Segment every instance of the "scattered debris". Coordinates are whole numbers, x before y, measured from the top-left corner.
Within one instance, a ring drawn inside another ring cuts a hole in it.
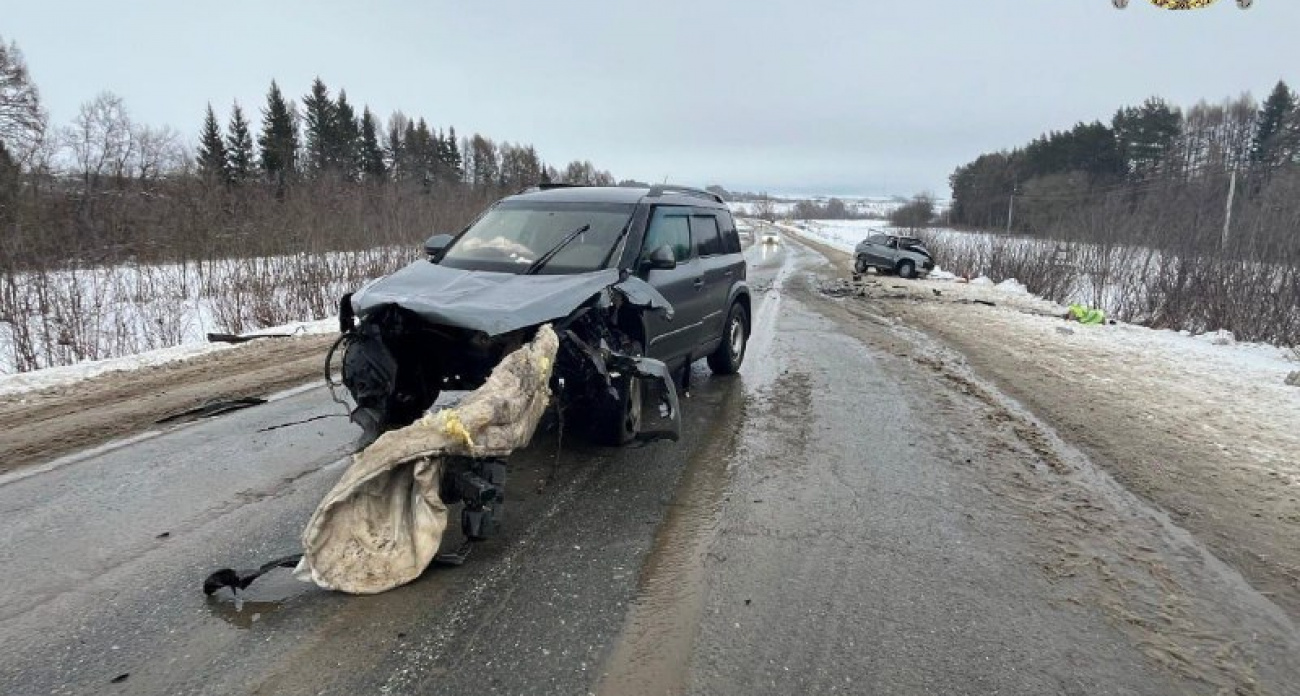
[[[123,673],[113,677],[109,683],[118,684],[125,682],[129,677],[129,673]]]
[[[212,401],[197,407],[178,413],[166,416],[155,421],[156,424],[182,423],[212,417],[266,403],[266,399],[258,397],[241,397],[232,399]]]
[[[1072,335],[1074,332],[1074,330],[1068,327],[1062,326],[1057,326],[1056,329],[1057,333],[1064,335]]]
[[[170,532],[166,531],[160,533],[155,536],[156,539],[166,539],[170,537]]]
[[[866,297],[867,293],[865,285],[857,281],[850,281],[843,278],[839,278],[827,283],[823,283],[819,289],[821,293],[830,297],[847,297],[851,296]]]
[[[1300,371],[1292,371],[1287,377],[1285,381],[1285,385],[1300,387]]]
[[[221,569],[211,573],[203,582],[203,593],[210,596],[222,588],[228,588],[233,592],[247,588],[254,580],[270,571],[280,567],[295,567],[302,557],[302,553],[279,558],[265,563],[256,569],[238,571],[227,568]]]
[[[301,425],[328,418],[346,418],[349,414],[320,414],[305,419],[278,424],[260,428],[257,432],[261,433],[298,425]]]
[[[933,295],[937,297],[942,296],[942,291],[936,288],[931,288]]]
[[[207,339],[209,343],[230,343],[235,344],[244,343],[260,339],[281,338],[292,338],[295,334],[282,333],[268,334],[241,335],[222,333],[207,333]]]

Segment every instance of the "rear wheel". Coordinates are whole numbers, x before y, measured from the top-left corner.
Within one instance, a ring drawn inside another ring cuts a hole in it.
[[[732,305],[725,325],[722,343],[718,347],[707,359],[709,366],[714,374],[720,375],[735,374],[740,368],[745,355],[750,328],[748,315],[746,309],[739,301]]]
[[[913,262],[909,260],[904,260],[897,265],[897,272],[900,277],[908,279],[915,277],[915,266]]]

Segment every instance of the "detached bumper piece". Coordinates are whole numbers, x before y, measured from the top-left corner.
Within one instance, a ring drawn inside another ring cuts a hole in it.
[[[679,401],[675,383],[670,372],[664,363],[656,359],[613,353],[608,363],[614,372],[631,375],[640,382],[641,412],[641,427],[636,436],[637,440],[647,442],[664,439],[672,441],[679,441],[681,428]]]
[[[578,363],[576,368],[573,362],[567,362],[569,375],[559,371],[558,377],[576,380],[585,385],[595,408],[622,410],[626,405],[619,385],[626,385],[626,378],[635,379],[640,388],[632,392],[640,397],[639,424],[634,437],[636,441],[679,440],[681,425],[679,401],[675,383],[669,370],[663,362],[656,359],[613,351],[602,338],[598,347],[583,340],[573,330],[566,330],[562,335],[561,347],[564,352]]]

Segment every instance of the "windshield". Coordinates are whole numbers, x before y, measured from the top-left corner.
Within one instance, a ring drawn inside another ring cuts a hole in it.
[[[485,270],[523,274],[540,257],[560,244],[565,237],[584,226],[589,227],[566,245],[536,272],[540,274],[566,274],[588,272],[603,269],[633,214],[634,203],[549,203],[525,201],[506,201],[492,208],[459,237],[444,255],[441,263],[446,266],[469,270]]]

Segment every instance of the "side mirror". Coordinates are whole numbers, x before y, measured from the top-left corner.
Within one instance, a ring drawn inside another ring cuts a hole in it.
[[[429,260],[436,262],[441,259],[443,254],[454,239],[453,235],[445,234],[432,235],[425,243],[425,250]]]
[[[648,258],[647,263],[648,268],[652,270],[671,270],[676,268],[677,264],[674,251],[670,245],[666,244],[655,249]]]

